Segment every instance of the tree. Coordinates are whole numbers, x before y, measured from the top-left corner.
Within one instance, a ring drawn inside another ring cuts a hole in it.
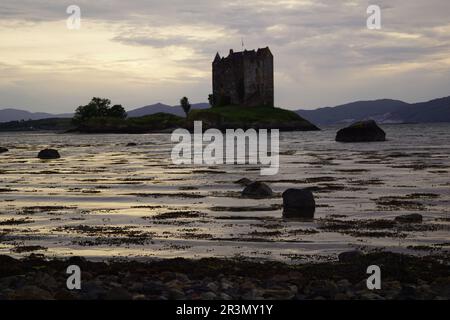
[[[105,99],[94,97],[90,102],[90,103],[84,106],[79,106],[76,110],[73,120],[74,124],[80,124],[89,119],[94,118],[110,117],[113,118],[125,119],[127,115],[125,109],[120,105],[115,105],[111,108],[111,102],[109,99]]]
[[[213,94],[209,94],[208,96],[208,100],[211,107],[214,107],[215,105],[215,99]]]
[[[191,106],[187,97],[183,97],[180,101],[181,106],[186,114],[186,118],[187,117],[189,112],[191,108]]]
[[[120,105],[114,105],[114,106],[110,108],[109,113],[109,117],[119,118],[121,119],[125,119],[127,116],[127,114],[124,108]]]

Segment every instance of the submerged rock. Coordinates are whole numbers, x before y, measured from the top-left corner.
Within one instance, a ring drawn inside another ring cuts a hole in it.
[[[355,123],[349,126],[338,131],[336,138],[336,141],[341,142],[367,142],[386,141],[386,135],[384,131],[379,127],[375,121],[371,120],[367,121],[363,121]]]
[[[288,189],[282,194],[283,200],[283,208],[284,206],[283,215],[286,218],[295,218],[310,219],[314,218],[315,208],[316,207],[314,198],[313,194],[310,190],[306,189]]]
[[[41,151],[40,151],[38,155],[38,158],[43,159],[59,159],[60,157],[60,155],[58,151],[54,149],[45,149]]]
[[[263,198],[270,197],[274,194],[273,193],[271,189],[267,184],[260,182],[254,182],[250,184],[242,191],[242,196],[250,198]]]
[[[423,216],[419,214],[412,214],[408,215],[405,215],[399,216],[395,218],[395,221],[401,223],[422,223],[423,220]]]
[[[4,153],[9,151],[7,148],[1,147],[0,148],[0,153]]]
[[[138,146],[137,145],[137,143],[135,143],[131,142],[126,145],[128,147]]]
[[[247,178],[243,178],[239,180],[234,182],[235,184],[239,184],[245,186],[247,186],[251,184],[253,182],[249,179]]]

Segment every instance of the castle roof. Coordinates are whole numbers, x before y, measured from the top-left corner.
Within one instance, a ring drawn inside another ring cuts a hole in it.
[[[231,48],[229,54],[227,57],[220,57],[219,53],[217,53],[215,57],[214,62],[215,63],[228,59],[238,58],[243,57],[254,57],[256,58],[265,56],[272,55],[272,54],[269,47],[265,47],[267,48],[260,48],[256,50],[246,50],[239,52],[234,52]]]

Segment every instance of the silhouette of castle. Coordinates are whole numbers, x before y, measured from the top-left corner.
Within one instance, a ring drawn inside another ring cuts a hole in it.
[[[268,47],[250,51],[236,52],[230,51],[228,57],[221,57],[218,52],[212,64],[213,68],[213,87],[212,104],[216,106],[235,105],[252,107],[253,106],[274,106],[274,79],[273,56],[269,48]]]

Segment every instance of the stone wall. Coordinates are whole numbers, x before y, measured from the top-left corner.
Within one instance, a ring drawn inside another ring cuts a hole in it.
[[[234,53],[231,49],[229,56],[222,58],[217,54],[213,64],[213,92],[214,102],[216,106],[230,105],[251,106],[269,106],[273,107],[274,102],[273,56],[268,48]]]

